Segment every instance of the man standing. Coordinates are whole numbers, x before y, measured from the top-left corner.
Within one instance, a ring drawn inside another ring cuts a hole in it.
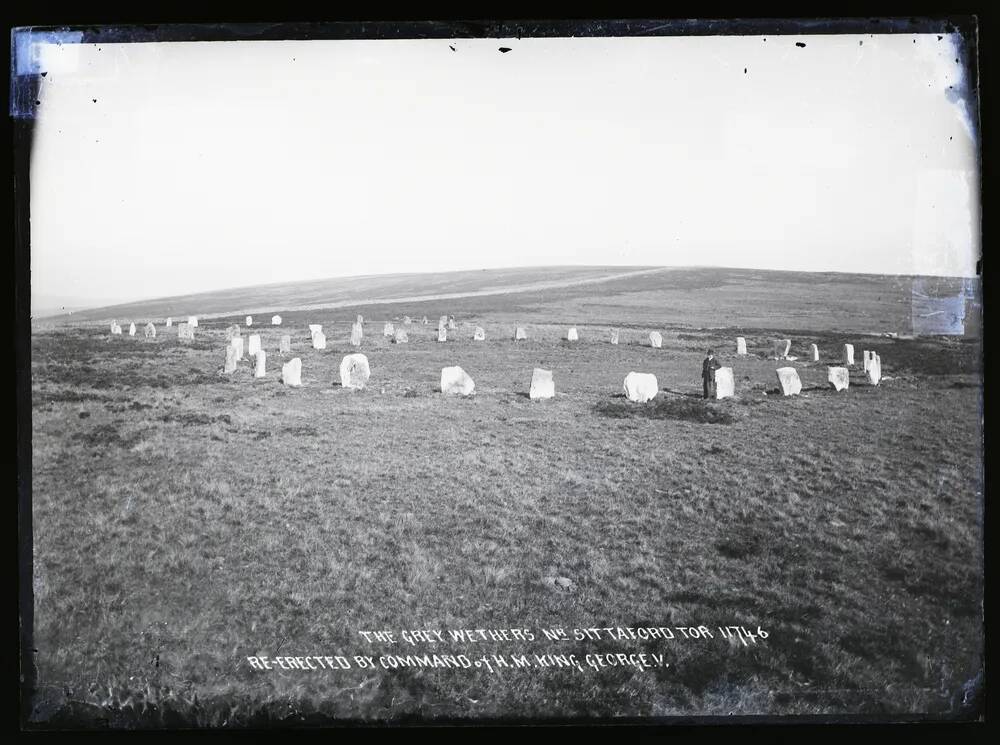
[[[706,358],[703,362],[702,376],[703,380],[703,397],[707,399],[715,396],[716,390],[715,375],[715,371],[721,367],[720,363],[715,359],[713,349],[708,349]]]

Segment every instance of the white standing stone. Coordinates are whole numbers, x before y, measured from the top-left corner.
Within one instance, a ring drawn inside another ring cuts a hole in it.
[[[791,341],[787,339],[780,340],[775,340],[773,347],[774,358],[777,360],[785,359],[788,355],[790,351]]]
[[[424,325],[428,325],[429,323],[429,321],[427,317],[425,315],[422,320],[422,324]]]
[[[658,382],[654,374],[631,372],[625,377],[624,384],[624,390],[627,397],[631,401],[642,403],[652,400],[658,394]]]
[[[392,323],[387,322],[384,324],[383,335],[386,337],[390,337],[394,336],[395,331]]]
[[[515,333],[515,341],[520,340],[526,340],[527,336],[525,328],[521,327],[517,327]]]
[[[578,333],[576,327],[572,327],[567,330],[566,341],[578,341]]]
[[[244,355],[244,340],[242,336],[236,336],[231,338],[229,344],[234,349],[236,360],[242,360]]]
[[[863,350],[863,369],[866,374],[868,371],[873,352],[867,350]]]
[[[121,335],[122,331],[121,326],[114,322],[111,327],[111,333],[114,335]]]
[[[447,332],[445,326],[439,326],[438,333],[438,337],[437,342],[447,342]]]
[[[131,322],[129,328],[129,335],[131,336],[135,336],[136,332],[136,327],[134,322]]]
[[[446,394],[467,396],[473,394],[475,385],[471,377],[460,366],[444,367],[441,372],[441,389],[442,393]]]
[[[364,354],[357,353],[344,356],[340,365],[340,375],[341,385],[346,388],[363,389],[370,377],[370,369],[368,359]]]
[[[196,328],[198,325],[198,320],[197,316],[188,316],[188,325],[193,328]]]
[[[828,381],[833,387],[837,391],[847,390],[849,388],[850,378],[849,369],[845,367],[831,366],[828,369]]]
[[[235,372],[237,366],[236,351],[232,344],[226,346],[226,358],[223,372],[226,374],[230,374]]]
[[[255,356],[261,349],[261,339],[259,334],[251,334],[248,338],[248,343],[247,352],[249,356]]]
[[[322,325],[318,324],[311,324],[310,323],[309,328],[311,334],[322,331]]]
[[[718,400],[735,396],[735,381],[733,369],[730,367],[720,367],[715,370],[716,396],[714,397]]]
[[[529,393],[529,398],[532,400],[554,398],[554,383],[552,371],[536,368],[533,371]]]
[[[326,348],[326,339],[325,334],[321,331],[315,331],[312,336],[312,344],[314,349],[318,350],[322,350]]]
[[[610,343],[613,345],[619,344],[619,329],[611,329]]]
[[[257,378],[261,378],[265,377],[266,371],[266,350],[260,349],[256,355],[254,377]]]
[[[282,365],[282,381],[284,385],[293,386],[301,386],[301,362],[300,358],[294,358]]]
[[[817,362],[820,360],[820,356],[818,346],[815,344],[811,344],[811,357],[813,362]]]
[[[870,361],[866,374],[868,381],[871,385],[878,385],[881,379],[881,361],[879,355],[872,353],[872,358]]]
[[[662,348],[662,335],[658,332],[654,331],[649,333],[649,338],[651,347],[656,348]]]
[[[245,319],[245,325],[248,327],[252,326],[253,321],[252,316],[248,315]]]
[[[194,340],[194,328],[188,323],[180,323],[178,326],[178,339],[187,340]]]
[[[166,327],[171,327],[172,325],[172,319],[173,318],[169,317],[166,320]]]
[[[473,341],[485,341],[485,331],[481,326],[477,326],[474,333]]]
[[[448,330],[456,330],[456,324],[454,318],[455,317],[449,317],[447,325]]]
[[[394,337],[394,342],[398,344],[408,343],[408,334],[406,330],[402,328],[396,330]]]
[[[744,337],[737,337],[737,355],[746,355],[747,353],[746,341]]]
[[[849,366],[855,364],[854,357],[854,346],[851,344],[845,344],[843,350],[843,354],[844,364]]]
[[[144,328],[144,332],[145,338],[155,338],[156,334],[156,330],[155,326],[152,322],[148,322]]]
[[[280,326],[282,322],[282,319],[280,315],[274,315],[271,319],[271,325],[276,326]]]
[[[352,326],[350,341],[351,346],[360,346],[363,336],[363,331],[361,322],[355,322]]]
[[[282,355],[290,353],[291,339],[290,335],[283,335],[280,340],[279,353]]]
[[[802,385],[797,370],[793,367],[783,367],[776,370],[777,377],[784,396],[797,395],[801,392]]]

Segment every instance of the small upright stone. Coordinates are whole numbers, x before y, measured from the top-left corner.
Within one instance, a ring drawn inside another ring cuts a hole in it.
[[[236,336],[231,338],[229,344],[234,349],[236,360],[242,360],[244,355],[244,340],[242,336]]]
[[[715,370],[716,396],[716,400],[732,397],[735,395],[735,379],[732,367],[720,367]]]
[[[422,320],[422,324],[424,325],[428,325],[429,323],[429,321],[427,317],[425,315]]]
[[[198,320],[197,316],[188,316],[188,325],[193,328],[196,328],[198,325]]]
[[[230,374],[236,371],[237,364],[236,351],[232,344],[226,346],[226,356],[223,374]]]
[[[136,332],[136,327],[134,322],[131,322],[129,328],[129,335],[131,336],[135,336]]]
[[[400,328],[395,331],[394,340],[395,344],[402,344],[408,342],[408,334],[406,330],[402,328]]]
[[[253,334],[248,336],[248,345],[247,352],[249,356],[255,356],[261,349],[261,339],[259,334]]]
[[[545,399],[554,397],[554,383],[552,371],[536,368],[534,368],[529,393],[530,400]]]
[[[309,324],[309,329],[311,334],[322,331],[322,325],[318,324]]]
[[[389,322],[384,323],[383,335],[386,337],[393,337],[395,332],[393,324]]]
[[[473,341],[485,341],[485,330],[481,326],[477,326],[474,333]]]
[[[793,367],[784,367],[776,369],[776,374],[784,396],[797,395],[801,392],[801,382],[796,369]]]
[[[811,358],[813,362],[819,362],[820,358],[818,346],[815,344],[811,344]]]
[[[312,336],[312,340],[313,348],[317,350],[322,350],[326,348],[326,339],[325,334],[321,331],[315,331]]]
[[[438,331],[438,335],[437,342],[447,342],[447,331],[445,326],[439,326]]]
[[[611,329],[610,343],[613,345],[619,345],[619,329]]]
[[[367,357],[363,354],[351,354],[344,357],[340,365],[340,373],[341,385],[346,388],[363,389],[370,377],[370,369]]]
[[[455,320],[453,316],[449,316],[447,326],[448,330],[456,330],[456,324]]]
[[[362,323],[357,322],[352,325],[350,344],[354,346],[360,346],[363,336]]]
[[[872,385],[879,385],[881,378],[881,361],[879,355],[873,352],[866,375],[869,383]]]
[[[248,327],[252,326],[253,321],[252,316],[248,315],[247,315],[245,319],[245,325]]]
[[[627,397],[630,401],[644,403],[653,399],[658,394],[658,382],[654,374],[630,372],[625,378],[624,383],[624,390]]]
[[[843,350],[843,354],[844,364],[850,366],[855,364],[854,357],[854,346],[851,344],[845,344]]]
[[[156,330],[155,326],[152,322],[148,322],[144,328],[144,334],[145,338],[155,338],[156,334]]]
[[[169,317],[166,320],[166,322],[165,326],[167,327],[171,327],[172,325],[172,319],[173,318]]]
[[[301,386],[301,362],[300,358],[293,358],[282,366],[282,381],[284,385],[291,386]]]
[[[265,377],[266,363],[266,352],[264,349],[260,349],[256,356],[254,378],[261,378]]]
[[[282,355],[289,354],[291,350],[290,349],[291,339],[290,335],[283,335],[280,340],[279,353]]]
[[[662,348],[662,335],[658,332],[654,331],[649,333],[649,338],[651,347],[656,348]]]
[[[514,336],[515,341],[520,340],[526,340],[527,336],[525,328],[521,327],[517,327],[515,333],[515,338]]]
[[[566,341],[578,341],[578,333],[576,327],[572,327],[567,330]]]
[[[121,326],[116,323],[112,323],[111,328],[111,334],[116,335],[121,335],[122,331]]]
[[[866,374],[868,372],[873,353],[868,350],[863,350],[863,370]]]
[[[458,395],[468,396],[474,393],[474,383],[471,377],[459,366],[443,367],[441,374],[441,390],[443,394]]]
[[[744,337],[737,337],[737,355],[746,355],[747,353],[746,341]]]
[[[282,319],[280,315],[274,315],[271,319],[271,325],[276,326],[280,326],[282,322]]]
[[[178,339],[183,340],[194,340],[194,328],[188,323],[180,323],[178,326]]]
[[[847,390],[849,386],[850,378],[849,368],[843,367],[832,366],[828,368],[828,381],[833,387],[837,391]]]

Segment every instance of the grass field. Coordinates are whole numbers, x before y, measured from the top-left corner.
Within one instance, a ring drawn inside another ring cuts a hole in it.
[[[906,330],[910,312],[906,281],[885,278],[699,270],[512,294],[283,313],[283,327],[261,327],[269,374],[254,380],[246,358],[233,376],[223,377],[225,328],[241,316],[202,321],[193,343],[159,324],[156,340],[109,336],[104,325],[48,326],[33,332],[32,387],[35,640],[39,692],[34,719],[52,726],[74,720],[126,726],[190,723],[213,726],[344,719],[609,717],[828,713],[964,715],[981,688],[982,618],[981,344],[975,336],[892,339],[864,334]],[[247,656],[430,654],[602,654],[619,652],[664,654],[669,668],[442,669],[254,670]],[[550,642],[536,632],[540,628],[726,626],[767,629],[769,638],[746,646],[722,640]],[[535,628],[535,641],[385,645],[364,642],[359,630]],[[849,391],[836,393],[826,385],[826,365],[838,361],[843,342],[880,352],[885,380],[873,388],[855,366]],[[363,313],[372,378],[364,391],[341,389],[337,370],[358,312]],[[709,403],[700,399],[700,364],[708,345],[736,372],[737,398]],[[773,338],[790,338],[804,388],[800,397],[780,397],[769,349]],[[621,395],[623,378],[630,370],[655,373],[662,391],[652,403],[632,404]],[[436,391],[442,366],[458,364],[476,380],[475,397],[446,397]],[[278,339],[286,332],[303,364],[303,388],[281,386]],[[534,366],[555,371],[556,399],[530,402],[527,391]],[[413,316],[408,345],[389,344],[381,324]],[[436,319],[454,314],[460,328],[437,344]],[[311,349],[307,323],[323,323],[327,350]],[[746,336],[750,355],[735,357],[735,336]],[[528,327],[529,341],[513,343],[514,323]],[[805,362],[809,343],[820,345],[821,363]],[[664,334],[662,350],[647,346],[653,328]],[[562,341],[569,324],[579,328],[580,342]],[[471,342],[476,324],[486,328],[487,342]],[[623,329],[619,346],[608,343],[611,327]]]

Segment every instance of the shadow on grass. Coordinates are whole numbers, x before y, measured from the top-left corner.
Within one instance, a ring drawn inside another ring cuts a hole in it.
[[[730,412],[714,407],[705,399],[673,398],[659,398],[649,403],[641,404],[628,401],[623,394],[619,394],[612,400],[599,401],[593,408],[594,412],[605,417],[617,419],[637,418],[656,419],[666,419],[697,422],[711,424],[733,424],[734,418]]]

